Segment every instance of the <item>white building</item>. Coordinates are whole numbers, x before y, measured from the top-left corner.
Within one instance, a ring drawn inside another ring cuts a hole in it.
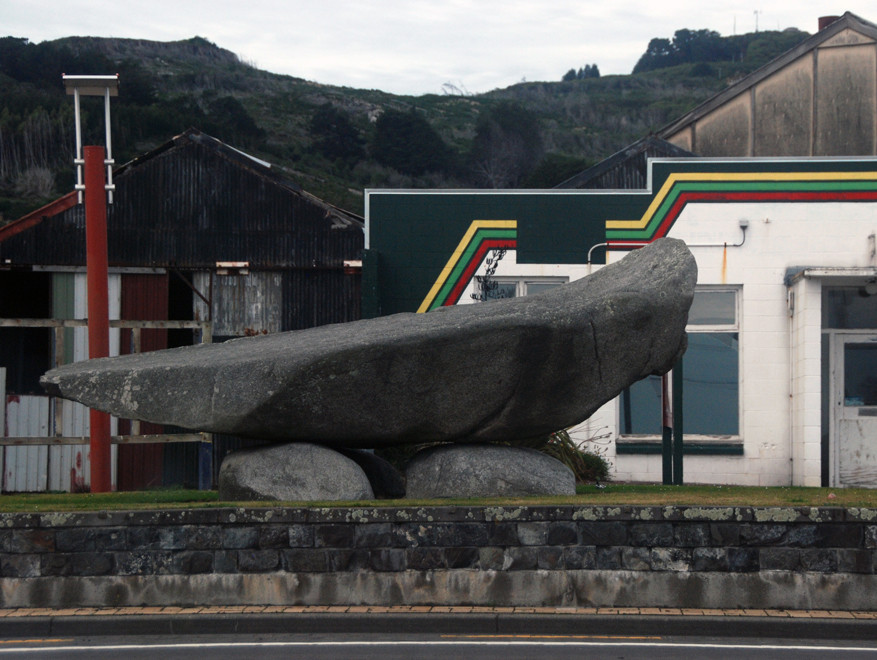
[[[877,159],[756,159],[722,160],[687,158],[650,161],[649,189],[640,191],[369,191],[368,252],[389,263],[396,281],[422,295],[421,312],[439,305],[468,303],[480,292],[487,267],[493,268],[491,296],[524,295],[577,278],[600,266],[587,263],[620,260],[627,251],[666,235],[686,241],[699,264],[698,288],[689,319],[689,347],[684,359],[684,482],[750,485],[877,486],[877,209]],[[660,378],[654,377],[636,384],[574,431],[580,441],[600,435],[617,480],[662,481]],[[413,223],[423,249],[410,260],[394,259],[393,250],[408,255],[398,242],[398,225]],[[389,280],[382,288],[385,308],[402,296]],[[498,231],[502,233],[506,255],[495,260]],[[417,285],[422,272],[432,272],[433,286]],[[583,238],[573,247],[570,237],[578,231]]]

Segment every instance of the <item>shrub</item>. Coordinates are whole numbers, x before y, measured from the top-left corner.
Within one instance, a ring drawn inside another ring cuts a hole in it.
[[[596,451],[590,451],[576,444],[566,429],[552,433],[547,437],[528,442],[520,443],[521,446],[527,446],[543,452],[567,465],[573,471],[577,483],[605,481],[609,479],[610,463]],[[604,436],[596,436],[588,441],[592,442]]]

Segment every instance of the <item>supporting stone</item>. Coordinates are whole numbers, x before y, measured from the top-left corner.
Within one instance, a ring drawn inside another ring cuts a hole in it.
[[[460,444],[456,445],[442,445],[421,451],[412,458],[406,470],[407,498],[455,498],[504,496],[575,495],[575,478],[571,469],[556,459],[532,449],[491,444]]]
[[[353,501],[374,499],[374,493],[364,472],[354,461],[337,452],[322,446],[303,443],[290,443],[237,451],[227,456],[223,461],[219,476],[219,497],[225,501],[260,501],[269,500],[292,501],[348,500]]]

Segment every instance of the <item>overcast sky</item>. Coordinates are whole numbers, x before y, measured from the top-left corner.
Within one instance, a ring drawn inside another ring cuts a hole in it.
[[[716,2],[697,0],[557,0],[550,2],[534,0],[284,0],[118,0],[0,0],[0,35],[24,37],[35,43],[67,36],[101,36],[173,41],[200,35],[258,68],[328,84],[381,90],[398,94],[440,93],[445,82],[473,94],[506,87],[521,81],[558,81],[568,69],[597,63],[601,74],[628,74],[653,37],[671,38],[677,29],[712,29],[726,36],[758,30],[798,28],[814,34],[819,16],[836,15],[849,11],[877,23],[877,6],[866,0],[848,0],[841,5],[832,0],[720,0]]]

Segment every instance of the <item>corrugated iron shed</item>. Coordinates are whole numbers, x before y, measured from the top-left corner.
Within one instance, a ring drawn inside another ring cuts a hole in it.
[[[305,328],[327,323],[357,320],[360,315],[360,269],[349,265],[361,262],[364,239],[363,219],[316,198],[263,162],[196,130],[191,129],[114,171],[115,203],[108,208],[108,238],[111,281],[123,283],[110,297],[121,306],[122,318],[136,321],[205,319],[225,337]],[[30,321],[18,328],[13,319],[83,318],[85,294],[70,286],[75,278],[85,279],[85,214],[73,192],[0,229],[0,317],[13,318],[12,326],[0,329],[7,340],[0,347],[0,368],[9,367],[7,378],[12,385],[0,407],[15,421],[14,436],[42,437],[53,423],[48,398],[42,394],[36,380],[55,360],[46,329]],[[140,488],[162,484],[200,485],[205,454],[202,442],[120,448],[117,487]],[[66,455],[82,449],[78,446],[60,456],[58,448],[36,445],[25,450],[0,449],[1,486],[7,490],[75,489],[83,485],[78,465],[67,470]],[[191,343],[191,330],[143,330],[136,338],[129,330],[123,333],[124,352]],[[214,473],[224,453],[243,444],[236,438],[216,437]],[[88,431],[63,422],[54,429],[82,437]],[[56,484],[52,475],[60,469],[69,471],[69,482]],[[139,434],[162,431],[141,423]],[[138,433],[126,420],[119,420],[124,431]],[[28,353],[16,349],[29,343],[37,347]],[[25,399],[35,405],[19,405]]]
[[[192,128],[149,153],[122,166],[114,173],[115,200],[108,210],[109,261],[111,266],[144,266],[189,269],[214,268],[217,261],[247,261],[251,269],[342,268],[344,259],[359,259],[363,244],[363,218],[324,202],[278,174],[268,165]],[[84,208],[69,195],[0,229],[0,265],[30,265],[79,266],[85,265]]]

